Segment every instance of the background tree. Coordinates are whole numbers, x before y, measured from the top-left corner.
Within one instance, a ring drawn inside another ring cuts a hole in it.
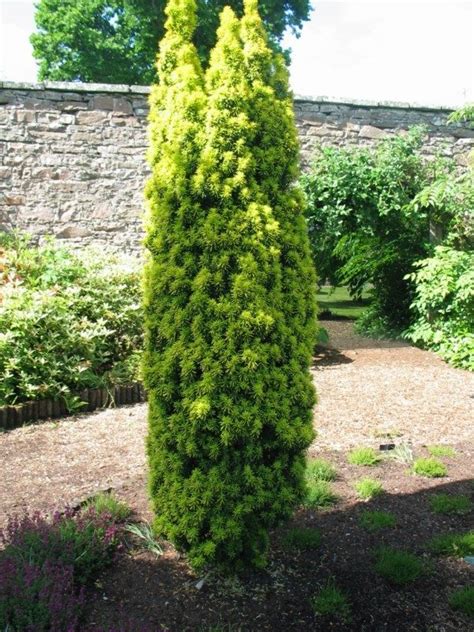
[[[264,564],[269,528],[288,517],[304,496],[305,450],[313,438],[312,415],[314,393],[308,368],[315,337],[314,275],[310,256],[301,194],[295,185],[298,173],[298,144],[284,63],[271,52],[254,2],[249,1],[241,23],[229,7],[224,10],[206,78],[204,97],[196,51],[190,43],[193,19],[193,0],[171,0],[167,10],[169,18],[158,61],[159,86],[154,87],[151,108],[151,162],[153,173],[147,189],[151,207],[147,243],[150,254],[146,275],[146,345],[145,374],[150,403],[148,444],[151,492],[156,513],[155,528],[188,553],[191,563],[198,568],[210,564],[228,568]]]
[[[154,62],[157,44],[164,34],[164,0],[38,0],[35,17],[38,32],[31,36],[34,56],[39,62],[39,79],[140,84],[152,83],[155,73]],[[261,0],[260,9],[270,41],[277,49],[286,29],[299,33],[304,21],[308,19],[310,11],[310,0]],[[242,14],[243,0],[197,0],[198,21],[194,38],[201,60],[206,64],[210,49],[214,46],[219,13],[225,5],[230,5],[238,14]]]

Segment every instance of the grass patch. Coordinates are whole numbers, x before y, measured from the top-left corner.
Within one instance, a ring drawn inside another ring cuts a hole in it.
[[[473,505],[469,497],[465,495],[452,495],[443,493],[433,495],[430,499],[430,506],[433,512],[441,514],[452,515],[463,515],[469,513],[472,509]]]
[[[310,528],[292,528],[285,534],[284,543],[286,547],[304,550],[309,550],[319,548],[321,541],[321,534],[319,530]]]
[[[434,457],[442,458],[445,457],[455,457],[456,453],[455,449],[450,446],[444,445],[433,445],[427,447],[428,452]]]
[[[362,466],[373,466],[377,464],[381,461],[381,458],[372,447],[361,447],[360,448],[356,448],[351,451],[348,456],[348,461],[350,464]]]
[[[386,528],[394,527],[396,524],[396,519],[394,515],[388,512],[378,511],[371,511],[367,510],[362,512],[359,521],[362,527],[370,531],[377,531]]]
[[[126,503],[118,500],[113,494],[105,492],[100,492],[100,493],[88,500],[85,504],[85,509],[92,508],[100,515],[107,514],[117,523],[123,522],[132,514],[131,510]]]
[[[329,286],[325,286],[320,289],[316,296],[316,300],[322,317],[325,318],[337,317],[345,319],[357,319],[363,312],[369,304],[369,293],[363,292],[360,300],[356,300],[351,297],[346,287],[339,287],[333,288]]]
[[[344,594],[335,584],[334,579],[330,579],[326,584],[311,600],[311,604],[315,612],[320,615],[325,616],[331,615],[337,617],[347,624],[351,619],[351,608],[347,598]]]
[[[454,609],[462,612],[470,617],[474,617],[474,585],[472,586],[467,586],[452,593],[449,598],[449,605]]]
[[[384,492],[383,487],[380,482],[370,478],[364,478],[355,483],[354,487],[359,497],[365,500],[368,500]]]
[[[458,557],[463,557],[471,555],[474,555],[474,530],[463,534],[445,534],[437,536],[430,541],[429,546],[430,550],[439,555],[444,555]]]
[[[387,547],[381,547],[376,553],[375,570],[389,582],[398,586],[402,586],[414,581],[424,574],[425,570],[423,562],[416,556],[408,552],[394,549]]]
[[[310,459],[307,463],[306,473],[306,477],[309,481],[314,480],[332,481],[336,479],[337,475],[336,469],[328,462],[322,459]]]
[[[333,505],[338,501],[337,497],[332,490],[328,482],[323,480],[316,480],[312,481],[308,481],[307,488],[307,494],[305,504],[305,506],[312,508],[325,508]]]
[[[434,458],[419,458],[413,462],[412,473],[425,477],[430,478],[438,478],[447,476],[448,473],[447,468],[443,463]]]

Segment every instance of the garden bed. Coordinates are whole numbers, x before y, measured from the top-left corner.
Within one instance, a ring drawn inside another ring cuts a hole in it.
[[[301,509],[290,524],[271,535],[270,563],[267,571],[236,581],[207,577],[202,587],[183,559],[168,544],[161,558],[143,550],[123,552],[113,567],[105,573],[88,599],[86,630],[120,630],[119,623],[129,622],[128,631],[158,630],[161,624],[171,632],[294,630],[452,631],[470,629],[470,621],[450,608],[447,600],[452,591],[472,581],[472,568],[460,559],[434,556],[428,549],[428,540],[439,533],[472,529],[472,515],[448,516],[433,513],[428,499],[436,493],[472,495],[474,447],[471,417],[474,375],[449,367],[436,356],[401,343],[369,340],[353,334],[351,322],[323,323],[331,335],[331,349],[322,350],[315,360],[314,373],[320,400],[314,414],[319,435],[309,453],[332,462],[338,477],[331,485],[339,500],[327,510]],[[138,404],[23,427],[0,435],[0,465],[3,484],[0,490],[1,525],[10,514],[76,505],[99,490],[112,489],[131,506],[137,520],[152,520],[147,498],[144,441],[146,430],[146,404]],[[383,443],[411,444],[416,456],[429,456],[425,444],[450,443],[456,455],[443,459],[449,476],[431,480],[410,474],[409,465],[388,459],[370,469],[347,463],[347,451],[357,444],[377,448]],[[405,588],[394,588],[374,570],[373,551],[382,543],[411,550],[433,569]],[[309,601],[331,576],[346,594],[352,610],[351,624],[315,614]],[[315,528],[321,531],[321,544],[315,550],[300,551],[283,545],[287,529],[294,526]],[[368,508],[389,511],[396,517],[396,525],[377,533],[368,532],[358,523],[362,512]],[[366,503],[357,498],[353,483],[366,475],[380,481],[386,493]]]

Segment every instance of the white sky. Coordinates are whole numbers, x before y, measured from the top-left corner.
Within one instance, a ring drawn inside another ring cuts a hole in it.
[[[306,23],[299,39],[288,36],[285,43],[292,48],[291,83],[296,95],[345,97],[364,99],[407,101],[423,103],[455,105],[474,100],[474,4],[465,0],[376,0],[361,2],[357,0],[313,0],[314,10],[311,21]],[[0,79],[16,81],[36,81],[36,64],[32,57],[29,36],[35,29],[33,0],[0,0]]]

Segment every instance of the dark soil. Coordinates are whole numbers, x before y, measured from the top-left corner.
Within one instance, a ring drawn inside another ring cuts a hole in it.
[[[444,460],[448,466],[450,479],[429,480],[411,476],[407,464],[386,460],[376,467],[368,468],[349,465],[344,453],[328,452],[321,454],[337,467],[338,477],[333,486],[340,499],[333,509],[324,511],[300,510],[291,523],[272,533],[268,567],[265,571],[231,579],[215,576],[205,576],[203,588],[196,587],[201,577],[194,575],[184,560],[168,545],[162,558],[143,551],[121,553],[114,567],[105,574],[90,600],[86,630],[120,629],[118,624],[126,622],[129,630],[159,630],[163,628],[171,632],[272,631],[340,630],[367,631],[423,631],[438,632],[474,630],[473,622],[449,609],[448,598],[450,592],[473,582],[473,567],[462,560],[435,557],[428,552],[427,542],[435,535],[451,531],[462,532],[472,527],[472,515],[448,517],[431,513],[428,498],[438,492],[472,494],[474,481],[465,479],[472,464],[472,454],[458,445],[456,457]],[[373,551],[382,544],[411,551],[424,559],[427,569],[426,575],[403,589],[392,586],[375,572],[373,565]],[[313,612],[310,598],[332,577],[347,596],[353,609],[351,623],[344,623],[336,617],[320,617]],[[322,544],[317,550],[303,551],[287,548],[283,541],[286,529],[295,526],[318,528],[322,534]],[[390,511],[396,516],[397,526],[373,534],[359,526],[360,513],[366,508]],[[387,493],[367,503],[357,500],[352,483],[364,475],[381,480]],[[144,499],[135,498],[134,506],[143,518]],[[132,490],[125,494],[130,499]]]

